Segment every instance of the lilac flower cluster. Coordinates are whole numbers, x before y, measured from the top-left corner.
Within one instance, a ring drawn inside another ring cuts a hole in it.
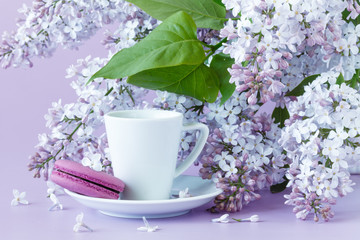
[[[48,174],[52,167],[53,161],[59,159],[69,159],[77,161],[98,171],[103,170],[111,173],[111,163],[109,157],[107,139],[103,127],[103,115],[109,111],[115,110],[136,108],[142,106],[146,90],[128,85],[125,80],[105,80],[87,85],[88,78],[106,63],[108,59],[93,58],[89,57],[79,60],[76,65],[72,65],[68,70],[68,77],[77,77],[71,84],[78,96],[77,102],[63,105],[60,100],[54,103],[45,117],[46,121],[46,126],[51,130],[51,134],[39,134],[39,143],[36,147],[37,152],[31,157],[29,165],[29,170],[35,170],[35,177],[42,175],[47,179]]]
[[[50,57],[59,45],[72,49],[77,48],[82,42],[95,34],[97,30],[101,29],[103,25],[112,23],[117,20],[120,24],[125,24],[132,25],[127,21],[135,19],[149,19],[149,17],[141,18],[145,14],[141,12],[133,5],[122,0],[101,0],[89,1],[79,0],[71,1],[49,0],[45,1],[41,0],[34,0],[33,4],[30,8],[25,5],[18,11],[25,16],[18,21],[18,27],[17,31],[11,34],[7,33],[3,33],[0,49],[0,61],[3,67],[27,65],[31,67],[33,64],[31,60],[34,56],[46,57]],[[123,35],[126,36],[128,33],[124,31]]]
[[[360,132],[360,122],[359,113],[360,95],[358,91],[344,84],[336,84],[339,74],[331,71],[322,74],[314,81],[305,88],[305,93],[289,105],[290,119],[286,121],[286,127],[282,129],[281,137],[279,141],[292,162],[286,176],[290,181],[288,185],[292,187],[292,192],[284,197],[288,198],[286,204],[293,205],[297,218],[305,219],[310,213],[314,213],[314,220],[317,221],[321,218],[327,221],[334,216],[330,206],[336,203],[336,198],[344,196],[353,191],[348,167],[355,163],[360,156],[360,146],[359,142]]]
[[[208,103],[204,104],[195,100],[174,94],[158,91],[157,96],[154,100],[155,106],[164,109],[179,111],[183,113],[185,117],[185,121],[203,121],[210,127],[210,135],[204,151],[199,161],[201,165],[200,176],[204,179],[210,179],[216,182],[217,187],[225,191],[215,198],[215,208],[221,211],[225,210],[231,212],[240,211],[243,206],[261,197],[258,191],[265,188],[269,188],[271,185],[283,182],[288,159],[282,153],[282,149],[276,141],[280,135],[280,129],[272,120],[270,115],[263,113],[254,116],[255,112],[259,109],[259,105],[250,105],[247,103],[245,93],[240,94],[236,92],[224,105],[220,105],[220,98],[214,103]],[[179,156],[180,160],[189,154],[194,144],[196,137],[196,132],[192,133],[183,133]]]
[[[359,68],[359,62],[358,47],[360,28],[351,23],[342,20],[342,14],[346,9],[350,12],[349,19],[355,19],[360,11],[357,1],[351,0],[332,0],[328,1],[296,0],[256,0],[252,1],[230,0],[222,0],[227,9],[232,11],[233,16],[237,17],[241,11],[241,17],[234,20],[229,20],[220,32],[220,37],[226,37],[230,41],[224,44],[223,52],[235,59],[235,63],[230,70],[231,77],[230,82],[235,83],[238,92],[246,92],[249,104],[264,103],[271,99],[281,97],[284,91],[290,90],[295,86],[305,77],[316,73],[320,73],[327,69],[336,66],[339,71],[346,72],[345,79],[351,78],[354,73],[354,69]],[[314,64],[311,68],[307,68],[305,62]]]
[[[286,156],[282,154],[282,149],[277,142],[280,130],[267,113],[258,114],[254,116],[254,111],[258,109],[258,105],[248,105],[245,93],[236,93],[222,106],[218,102],[208,105],[210,111],[207,115],[207,123],[211,128],[211,133],[203,155],[200,161],[202,165],[200,171],[200,175],[205,179],[213,179],[218,187],[225,191],[215,198],[216,209],[232,212],[241,210],[243,206],[261,197],[257,190],[268,188],[272,185],[283,182],[286,169],[287,160]]]

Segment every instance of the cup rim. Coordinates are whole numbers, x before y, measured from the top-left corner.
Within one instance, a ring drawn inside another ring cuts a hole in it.
[[[143,121],[168,119],[181,118],[183,117],[183,114],[179,112],[167,110],[155,109],[131,109],[127,110],[121,110],[111,111],[105,114],[104,117],[108,118],[125,120],[138,121]]]

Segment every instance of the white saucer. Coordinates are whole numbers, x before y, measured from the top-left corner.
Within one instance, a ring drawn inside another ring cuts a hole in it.
[[[147,218],[161,218],[178,216],[187,213],[192,209],[203,205],[209,202],[222,192],[222,189],[217,189],[214,183],[209,180],[204,180],[200,177],[183,175],[176,178],[173,185],[172,190],[172,195],[178,195],[179,191],[184,190],[188,188],[191,195],[189,198],[176,198],[165,200],[120,200],[106,199],[90,197],[75,193],[65,189],[66,193],[85,206],[95,209],[106,215],[125,218],[141,218],[144,216]]]

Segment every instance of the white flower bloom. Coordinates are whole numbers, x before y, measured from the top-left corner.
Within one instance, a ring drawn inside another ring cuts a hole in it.
[[[222,123],[225,121],[224,118],[226,116],[226,112],[224,111],[224,107],[223,105],[221,106],[218,104],[213,103],[208,105],[210,111],[207,115],[207,119],[209,120],[213,120],[214,119],[219,123],[221,124]]]
[[[157,226],[151,227],[148,222],[146,218],[143,216],[142,218],[145,226],[144,227],[140,227],[136,229],[140,231],[150,232],[154,232],[160,228]]]
[[[63,208],[63,206],[59,201],[55,194],[50,194],[49,199],[50,197],[50,199],[53,203],[53,204],[49,209],[49,211],[58,210],[62,210]]]
[[[157,97],[155,98],[154,98],[153,102],[157,104],[162,104],[168,101],[169,97],[170,97],[170,93],[169,93],[166,91],[156,91],[156,93]]]
[[[225,161],[227,160],[231,162],[231,161],[235,161],[234,157],[233,156],[228,153],[230,152],[221,152],[221,155],[215,155],[214,160],[216,162]]]
[[[323,194],[324,184],[320,181],[319,181],[315,178],[313,181],[311,186],[309,187],[311,191],[317,192],[315,193],[319,196],[321,196]]]
[[[72,39],[76,39],[77,35],[77,32],[80,32],[82,30],[82,26],[79,21],[71,20],[73,21],[71,21],[64,27],[64,31],[65,33],[69,33],[69,34]]]
[[[187,198],[191,197],[191,194],[189,192],[189,188],[187,188],[184,190],[179,191],[179,198]]]
[[[74,233],[75,232],[79,232],[82,227],[86,229],[91,232],[93,232],[93,230],[85,224],[84,224],[83,220],[84,216],[84,213],[82,212],[76,216],[76,223],[73,228]]]
[[[332,121],[331,116],[330,118],[330,114],[328,110],[324,108],[321,108],[318,112],[318,117],[316,119],[319,124],[326,124],[331,125]]]
[[[193,137],[189,135],[187,137],[185,132],[184,134],[183,132],[183,135],[180,140],[180,144],[182,149],[185,151],[189,150],[189,144],[192,142],[193,138]]]
[[[342,140],[337,139],[333,140],[331,140],[325,139],[323,143],[323,148],[322,152],[324,155],[333,156],[339,156],[340,153],[338,148],[342,145]]]
[[[346,160],[346,154],[345,149],[341,149],[343,148],[339,149],[339,155],[336,156],[332,155],[329,156],[331,161],[333,162],[332,168],[336,168],[337,169],[341,167],[342,168],[346,169],[348,168],[348,164]]]
[[[240,138],[238,141],[238,146],[237,146],[233,148],[233,152],[238,154],[239,153],[247,153],[254,149],[254,144],[251,142],[248,143],[244,138]]]
[[[219,164],[220,168],[227,173],[225,175],[226,178],[232,175],[232,174],[236,174],[238,171],[238,170],[235,164],[235,161],[230,162],[230,165],[229,165],[224,161],[220,161]]]
[[[337,188],[338,184],[338,182],[334,181],[325,180],[324,183],[325,192],[324,190],[324,196],[328,198],[334,197],[338,197],[338,192],[336,188]]]
[[[258,153],[260,158],[259,161],[260,161],[264,164],[268,164],[270,161],[270,159],[266,156],[269,156],[273,151],[274,150],[270,147],[263,144],[258,144],[256,147],[256,149]]]
[[[277,70],[279,67],[278,62],[282,56],[282,54],[278,52],[269,52],[267,53],[266,54],[266,58],[267,60],[264,65],[264,69],[267,70],[273,68],[271,69]]]
[[[349,137],[349,136],[346,131],[345,132],[343,127],[337,127],[336,130],[331,130],[328,137],[330,139],[339,138],[343,140],[344,140]]]
[[[239,135],[239,134],[235,132],[236,133],[228,131],[226,133],[225,131],[225,136],[224,141],[225,143],[229,143],[235,146],[237,145],[237,139]]]
[[[216,218],[212,219],[212,222],[217,223],[228,223],[230,221],[229,218],[229,214],[225,214],[223,215],[219,218]]]
[[[13,196],[14,198],[11,202],[11,206],[17,206],[19,204],[23,204],[27,205],[29,203],[25,198],[26,196],[26,192],[22,192],[20,193],[17,189],[13,189]]]
[[[243,221],[258,222],[260,219],[258,215],[252,215],[251,217],[244,219],[241,220]]]
[[[100,159],[101,161],[101,154],[97,153],[88,153],[87,152],[86,157],[83,158],[82,163],[84,166],[88,166],[93,169],[97,171],[101,171],[102,169],[102,165]]]

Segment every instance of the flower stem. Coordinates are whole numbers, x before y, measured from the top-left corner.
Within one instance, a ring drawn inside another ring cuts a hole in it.
[[[232,218],[234,220],[238,222],[242,222],[242,219],[238,219]]]

